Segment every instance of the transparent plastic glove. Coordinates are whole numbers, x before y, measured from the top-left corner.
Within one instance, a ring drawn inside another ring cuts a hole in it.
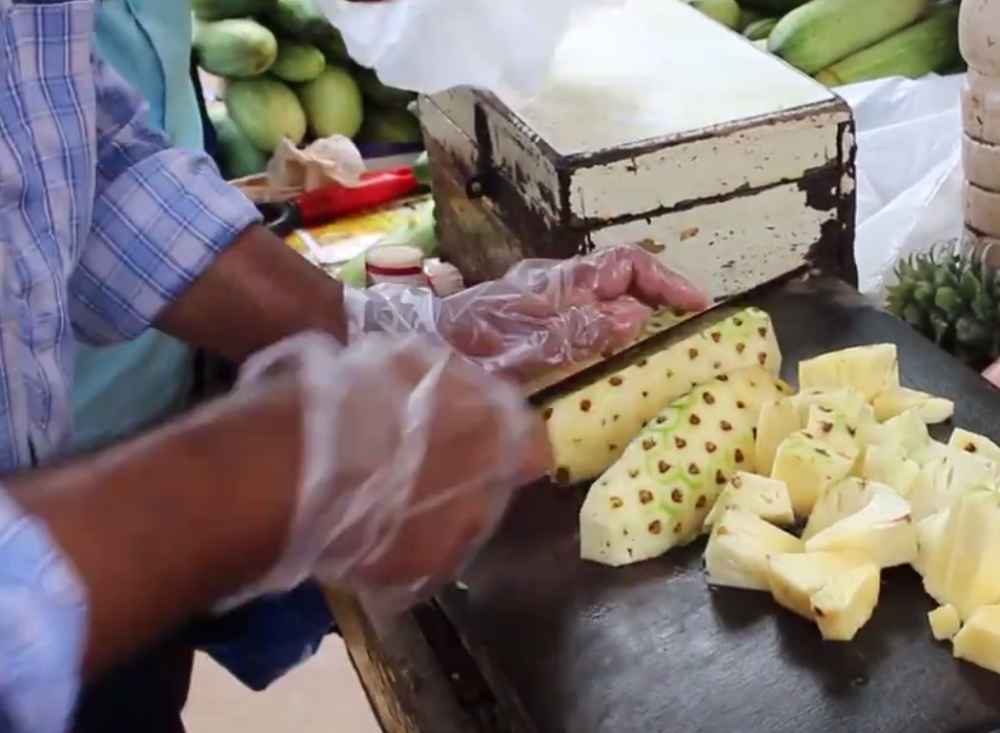
[[[631,245],[606,249],[588,256],[563,261],[527,260],[515,266],[500,280],[484,283],[444,299],[435,298],[429,291],[384,284],[365,290],[345,290],[351,340],[365,331],[422,332],[448,344],[492,372],[521,380],[602,355],[634,342],[655,308],[670,307],[686,311],[698,311],[710,305],[707,297],[640,247]]]
[[[345,351],[327,335],[305,334],[280,343],[249,360],[241,372],[237,390],[279,372],[292,372],[300,382],[305,409],[303,462],[298,506],[285,555],[265,578],[225,604],[230,608],[258,595],[290,589],[309,576],[352,587],[376,618],[397,612],[432,593],[493,533],[517,488],[544,473],[550,458],[544,428],[514,388],[473,366],[446,347],[434,346],[421,336],[366,335]]]
[[[983,377],[996,386],[1000,387],[1000,361],[996,361],[988,367],[981,373]]]

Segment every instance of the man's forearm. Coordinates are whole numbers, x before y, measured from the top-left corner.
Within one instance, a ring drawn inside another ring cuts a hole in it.
[[[156,327],[190,344],[202,347],[239,363],[251,354],[290,335],[307,330],[322,330],[345,342],[347,333],[342,284],[305,260],[263,226],[253,226],[244,232],[191,286],[178,301],[166,309],[157,320]]]
[[[43,520],[80,575],[88,592],[89,624],[84,673],[90,678],[261,576],[275,563],[285,543],[296,501],[301,431],[301,405],[295,386],[276,384],[246,391],[240,400],[209,405],[173,426],[96,455],[7,480],[4,486],[24,510]]]

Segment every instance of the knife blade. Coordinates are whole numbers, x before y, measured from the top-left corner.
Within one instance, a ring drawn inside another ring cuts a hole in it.
[[[725,302],[688,318],[665,330],[640,339],[632,345],[605,358],[598,359],[545,375],[528,386],[527,393],[530,404],[538,405],[605,378],[647,356],[670,347],[742,310],[729,302]]]

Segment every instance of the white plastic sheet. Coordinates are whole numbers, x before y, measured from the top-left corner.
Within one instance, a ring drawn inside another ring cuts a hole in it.
[[[961,239],[963,221],[962,190],[960,92],[964,75],[933,76],[918,80],[894,78],[843,87],[836,91],[853,107],[858,131],[858,154],[857,165],[858,197],[856,253],[861,291],[878,297],[884,296],[886,286],[894,282],[893,269],[900,258],[928,250],[937,244]]]
[[[426,93],[435,93],[457,86],[474,86],[490,90],[507,89],[533,91],[544,83],[557,46],[579,15],[601,6],[620,4],[623,0],[395,0],[391,2],[350,2],[346,0],[317,0],[319,6],[341,33],[351,57],[361,65],[375,69],[383,84]]]

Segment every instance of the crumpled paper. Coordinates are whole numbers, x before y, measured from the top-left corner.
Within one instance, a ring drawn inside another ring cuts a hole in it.
[[[366,170],[365,163],[358,149],[350,139],[341,135],[334,135],[313,142],[300,150],[289,140],[285,139],[273,153],[265,174],[233,181],[254,203],[280,202],[327,185],[335,183],[350,187],[358,185],[361,176]]]

